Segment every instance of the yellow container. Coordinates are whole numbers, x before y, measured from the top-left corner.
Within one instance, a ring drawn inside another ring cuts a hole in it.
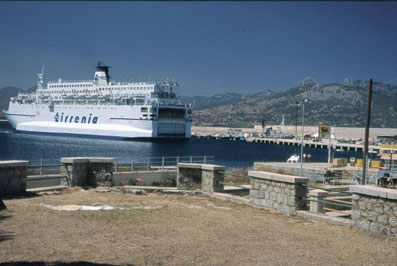
[[[342,166],[346,166],[348,162],[348,159],[346,158],[342,158]]]
[[[362,159],[358,159],[356,164],[358,168],[359,167],[363,167],[363,160]]]
[[[378,161],[373,160],[371,163],[371,167],[374,168],[380,168],[381,167],[381,163],[382,162]]]
[[[337,158],[333,159],[333,166],[339,167],[343,165],[343,158]]]

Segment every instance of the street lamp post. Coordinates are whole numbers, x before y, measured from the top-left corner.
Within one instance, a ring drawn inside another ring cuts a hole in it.
[[[300,159],[301,157],[300,164],[300,176],[302,176],[303,159],[303,155],[304,139],[304,106],[306,101],[307,103],[307,101],[305,98],[302,102],[302,132],[301,149],[301,154]]]
[[[296,119],[295,123],[296,121],[295,125],[296,123],[295,128],[295,139],[298,139],[298,133],[297,129],[298,121],[297,123],[298,115],[298,108],[299,104],[300,103],[296,102],[296,105],[295,112],[296,110],[295,115],[295,121]]]

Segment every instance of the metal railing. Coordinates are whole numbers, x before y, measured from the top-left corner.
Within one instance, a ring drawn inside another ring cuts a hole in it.
[[[178,163],[201,163],[206,164],[214,162],[214,156],[175,156],[173,157],[150,157],[139,159],[132,159],[131,161],[119,160],[115,160],[114,167],[114,172],[125,171],[152,170],[157,170],[161,169],[161,170],[173,168],[176,168]]]
[[[352,207],[352,203],[348,204],[347,201],[343,201],[344,203],[339,202],[335,202],[337,201],[333,199],[321,200],[317,200],[310,198],[302,198],[303,200],[316,202],[323,203],[328,205],[332,205],[342,207],[350,208]]]
[[[41,175],[39,176],[45,175],[49,175],[60,174],[60,168],[61,164],[59,159],[42,159],[38,160],[30,160],[27,172],[27,175]]]
[[[232,182],[219,182],[219,184],[223,184],[221,185],[237,188],[235,189],[229,189],[223,192],[227,193],[232,194],[236,196],[241,196],[245,197],[250,195],[249,194],[250,188],[241,184],[237,184]],[[223,174],[226,176],[230,176],[239,178],[240,179],[245,179],[245,180],[249,179],[249,176],[247,175],[243,175],[232,173],[233,172],[218,171],[218,173]]]
[[[351,196],[353,193],[342,188],[328,188],[321,186],[316,186],[312,185],[302,184],[302,185],[312,189],[319,189],[324,190],[329,192],[333,192],[341,194],[343,194]]]
[[[26,178],[28,188],[51,187],[55,187],[61,185],[63,179],[68,177],[61,175],[61,165],[59,159],[41,159],[39,160],[30,160],[29,165],[27,171],[27,180]]]
[[[352,206],[351,197],[353,193],[345,190],[348,188],[333,188],[302,184],[310,189],[320,189],[329,192],[329,194],[320,199],[311,197],[303,197],[300,202],[303,201],[311,202],[315,202],[323,204],[322,208],[324,212],[336,212],[341,214],[344,216],[350,216],[351,214]]]

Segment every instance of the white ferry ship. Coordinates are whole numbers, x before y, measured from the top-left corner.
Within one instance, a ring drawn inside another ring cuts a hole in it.
[[[43,84],[43,70],[38,76],[38,86],[35,92],[30,94],[19,93],[17,97],[11,97],[8,111],[3,112],[11,125],[19,132],[101,138],[124,139],[179,138],[186,139],[191,137],[191,129],[192,113],[191,106],[182,104],[174,89],[180,85],[176,82],[139,82],[123,83],[111,81],[109,74],[109,67],[98,64],[95,74],[94,80],[82,81],[64,81],[60,79],[54,82],[48,82],[46,88]]]

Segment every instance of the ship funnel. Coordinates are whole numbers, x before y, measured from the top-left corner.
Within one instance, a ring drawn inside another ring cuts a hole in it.
[[[97,81],[99,85],[100,84],[105,84],[105,85],[109,83],[110,81],[109,70],[110,66],[101,66],[99,61],[96,69],[95,76],[95,81]]]

